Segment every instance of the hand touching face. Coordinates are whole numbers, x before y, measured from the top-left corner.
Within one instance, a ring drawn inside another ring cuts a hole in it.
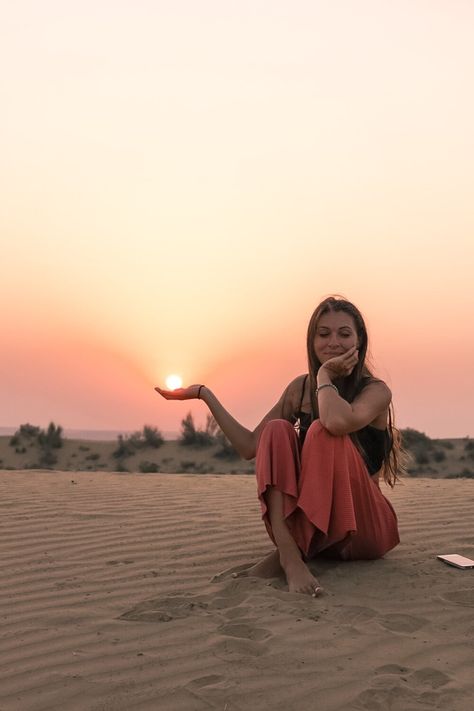
[[[358,361],[358,349],[354,346],[341,355],[327,359],[322,366],[329,372],[330,376],[336,378],[345,377],[351,374]]]

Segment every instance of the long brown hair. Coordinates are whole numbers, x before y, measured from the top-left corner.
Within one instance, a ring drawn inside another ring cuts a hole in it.
[[[310,319],[307,332],[307,350],[312,412],[315,414],[319,412],[315,394],[316,386],[316,376],[322,364],[315,353],[314,342],[319,321],[324,314],[331,312],[344,312],[351,316],[355,324],[358,340],[358,361],[352,372],[338,383],[338,389],[341,396],[350,404],[367,384],[380,380],[373,375],[366,362],[368,346],[368,335],[366,325],[362,315],[356,306],[340,295],[331,295],[323,300],[316,308]],[[392,401],[389,406],[388,421],[387,427],[390,435],[390,446],[386,448],[382,469],[383,477],[386,483],[392,487],[405,471],[406,452],[402,449],[400,432],[395,426],[395,415]],[[363,448],[356,433],[350,433],[350,437],[358,449],[363,453]]]

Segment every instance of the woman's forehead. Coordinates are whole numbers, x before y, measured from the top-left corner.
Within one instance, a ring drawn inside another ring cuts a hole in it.
[[[331,311],[319,317],[318,324],[318,328],[325,327],[335,329],[346,327],[355,330],[355,323],[353,317],[348,313],[341,311],[336,312]]]

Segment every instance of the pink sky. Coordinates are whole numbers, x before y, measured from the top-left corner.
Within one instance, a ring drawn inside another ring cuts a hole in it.
[[[2,203],[0,213],[2,248],[0,375],[3,393],[0,426],[55,421],[70,429],[137,429],[146,423],[176,431],[190,404],[165,403],[152,389],[174,371],[188,383],[205,381],[241,422],[253,428],[294,376],[306,370],[305,330],[313,308],[327,293],[343,293],[359,306],[367,319],[377,373],[391,386],[399,426],[419,429],[434,437],[474,436],[473,317],[474,220],[472,208],[474,105],[472,95],[474,6],[466,2],[406,1],[231,3],[178,1],[164,9],[161,4],[119,5],[105,0],[73,7],[49,0],[39,6],[31,0],[10,5],[4,16],[2,47],[8,72],[3,78],[4,130],[0,131]],[[201,423],[206,417],[202,402],[191,407]]]

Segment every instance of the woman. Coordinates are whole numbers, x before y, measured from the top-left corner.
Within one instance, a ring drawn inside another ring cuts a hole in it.
[[[248,460],[256,457],[256,475],[263,520],[277,550],[248,570],[251,574],[270,577],[284,572],[290,591],[318,596],[323,590],[305,562],[318,554],[347,560],[379,558],[399,543],[396,513],[379,488],[379,473],[392,488],[400,472],[400,447],[393,421],[390,388],[372,375],[365,363],[368,343],[367,331],[361,312],[344,298],[331,296],[321,302],[310,319],[307,336],[309,374],[296,377],[286,388],[279,400],[252,432],[242,426],[228,413],[210,389],[201,384],[172,391],[155,388],[165,399],[180,400],[199,398],[204,400],[224,433],[241,456]]]

